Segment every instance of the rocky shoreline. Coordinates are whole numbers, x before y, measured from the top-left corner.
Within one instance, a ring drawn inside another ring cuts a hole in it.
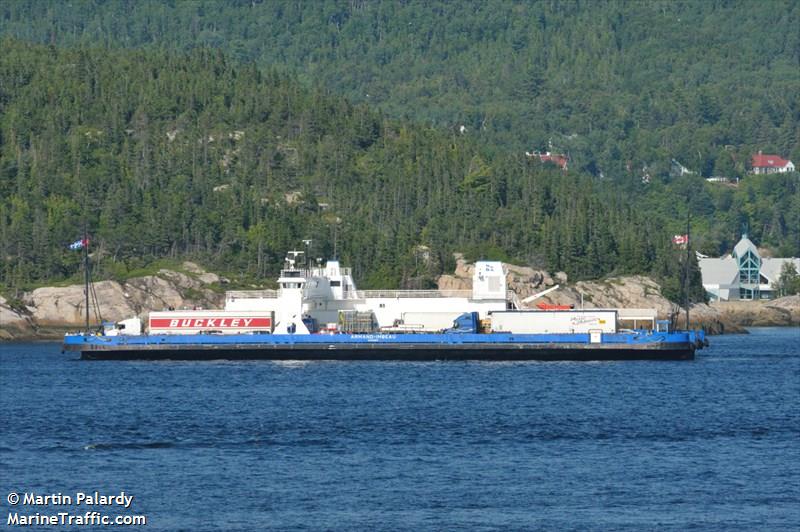
[[[93,284],[99,304],[99,314],[104,320],[115,321],[137,315],[143,318],[152,310],[199,308],[222,308],[225,290],[219,277],[190,262],[184,262],[181,271],[161,270],[154,275],[132,278],[125,281],[101,281]],[[559,288],[535,301],[588,308],[656,308],[660,320],[677,315],[678,326],[685,327],[685,316],[679,307],[662,296],[659,285],[646,276],[624,276],[595,281],[568,282],[567,274],[560,272],[553,274],[527,267],[506,264],[508,286],[518,301],[559,284]],[[24,293],[18,300],[10,301],[0,296],[0,340],[59,340],[65,331],[83,328],[85,312],[83,285],[72,285],[64,287],[45,287]],[[713,334],[746,332],[746,327],[769,326],[800,326],[800,296],[790,296],[770,301],[742,302],[721,302],[693,305],[690,310],[690,327],[704,329]],[[471,290],[474,266],[457,254],[455,274],[439,276],[438,283],[439,290]]]
[[[191,262],[184,262],[181,271],[161,269],[154,275],[132,278],[121,282],[108,280],[92,283],[99,305],[99,316],[108,321],[117,321],[137,315],[144,318],[152,310],[199,308],[218,308],[223,305],[224,293],[220,277],[203,269]],[[83,285],[71,285],[64,287],[43,287],[24,293],[16,301],[9,301],[0,295],[0,340],[60,339],[65,331],[83,328],[85,321],[85,299]],[[90,320],[97,322],[94,310],[90,308]]]

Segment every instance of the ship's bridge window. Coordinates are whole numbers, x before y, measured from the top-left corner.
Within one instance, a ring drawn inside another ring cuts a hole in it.
[[[288,289],[295,288],[299,288],[301,287],[301,283],[283,283],[283,287]]]
[[[337,287],[341,286],[341,281],[335,280],[337,281],[330,281],[330,286],[333,287]]]

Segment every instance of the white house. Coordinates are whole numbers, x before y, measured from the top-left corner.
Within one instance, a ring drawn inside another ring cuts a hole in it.
[[[783,173],[795,171],[795,166],[791,161],[784,159],[777,155],[762,154],[760,150],[759,153],[752,156],[751,165],[754,173],[757,174]]]

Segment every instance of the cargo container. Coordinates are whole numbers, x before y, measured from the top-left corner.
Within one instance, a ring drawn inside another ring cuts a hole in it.
[[[250,311],[246,312],[211,310],[193,310],[191,311],[167,311],[151,312],[149,316],[149,334],[196,334],[201,333],[236,334],[258,332],[272,333],[274,326],[273,311]]]
[[[362,312],[353,310],[339,311],[339,318],[338,327],[339,331],[346,333],[355,333],[362,334],[374,332],[377,328],[377,324],[373,311],[366,311]]]
[[[553,334],[586,333],[598,331],[602,333],[615,333],[617,329],[617,310],[561,310],[559,311],[496,311],[491,313],[491,332],[507,332],[517,334]]]

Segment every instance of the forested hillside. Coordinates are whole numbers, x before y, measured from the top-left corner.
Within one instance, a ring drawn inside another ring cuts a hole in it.
[[[118,276],[161,257],[195,257],[218,268],[261,276],[275,272],[285,251],[296,246],[302,238],[314,238],[318,257],[332,256],[333,245],[365,285],[423,285],[449,265],[453,250],[510,259],[568,271],[575,278],[597,277],[609,273],[654,272],[660,279],[677,279],[677,263],[669,242],[670,235],[681,230],[687,206],[679,194],[686,194],[703,217],[694,218],[699,230],[716,217],[770,216],[775,202],[798,202],[797,177],[752,178],[748,185],[712,196],[705,181],[679,180],[651,205],[636,205],[616,185],[544,165],[516,153],[497,155],[469,137],[392,121],[364,107],[351,105],[341,98],[304,89],[291,77],[231,61],[218,51],[200,50],[185,56],[153,51],[66,50],[5,41],[0,56],[0,100],[3,108],[0,136],[0,247],[3,283],[12,286],[75,275],[80,257],[66,248],[86,226],[93,238],[101,273]]]
[[[194,48],[208,46],[225,50],[233,60],[256,62],[263,66],[283,65],[296,71],[300,79],[380,108],[389,115],[461,130],[503,150],[553,149],[570,154],[573,168],[622,181],[637,181],[644,174],[667,179],[672,158],[701,175],[743,176],[751,154],[760,149],[800,161],[800,3],[793,0],[652,1],[410,1],[346,0],[326,2],[293,2],[250,0],[218,2],[166,2],[18,0],[0,5],[0,31],[20,38],[62,46],[80,43],[116,47]]]
[[[164,258],[192,258],[218,270],[252,279],[272,278],[287,250],[312,237],[315,257],[331,257],[335,249],[363,287],[427,287],[438,273],[451,269],[453,250],[568,272],[573,279],[628,273],[652,273],[671,298],[678,294],[681,251],[670,244],[671,235],[683,233],[690,211],[694,248],[712,255],[728,252],[745,227],[754,241],[781,256],[800,256],[800,179],[797,173],[768,176],[747,174],[750,156],[760,149],[800,161],[800,9],[795,2],[368,2],[55,2],[22,0],[0,4],[0,32],[9,36],[0,45],[0,288],[7,289],[77,277],[80,257],[65,247],[88,228],[100,277],[123,277]],[[569,171],[524,155],[525,150],[551,150],[569,155]],[[742,177],[738,186],[705,182],[708,175]],[[678,174],[679,163],[695,173]],[[703,297],[695,274],[695,297]]]

